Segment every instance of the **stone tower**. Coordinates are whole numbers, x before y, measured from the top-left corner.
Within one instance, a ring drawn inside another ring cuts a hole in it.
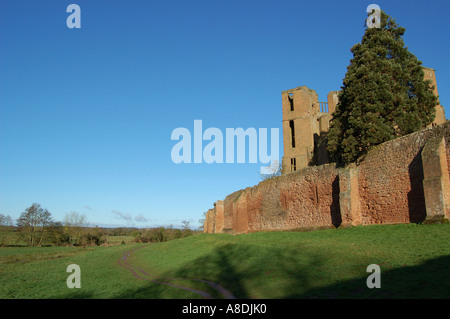
[[[338,95],[339,91],[332,91],[327,96],[327,102],[319,102],[317,92],[304,86],[292,89],[288,90],[282,92],[282,112],[283,116],[282,121],[283,133],[284,155],[282,159],[282,174],[289,173],[311,165],[319,165],[328,163],[328,155],[326,149],[326,136],[329,130],[329,124],[338,103]],[[436,77],[434,69],[424,67],[424,80],[431,80],[434,90],[434,94],[438,96]],[[446,121],[444,109],[440,104],[436,106],[436,117],[434,121],[429,127],[442,124]]]
[[[424,73],[424,78],[425,80],[429,80],[432,82],[432,86],[434,86],[434,94],[438,97],[437,83],[436,79],[435,70],[431,68],[423,67]],[[446,121],[445,112],[444,108],[440,104],[436,106],[436,117],[431,126],[443,124]]]
[[[326,145],[322,145],[323,136],[328,132],[332,112],[334,112],[337,102],[337,91],[328,93],[328,102],[319,102],[317,93],[313,90],[303,86],[281,92],[282,94],[282,110],[283,116],[282,123],[283,129],[284,155],[282,161],[282,173],[285,174],[306,167],[312,163],[317,164],[323,164],[328,162],[326,150]]]

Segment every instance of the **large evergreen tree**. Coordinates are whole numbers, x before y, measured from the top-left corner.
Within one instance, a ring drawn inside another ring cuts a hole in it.
[[[437,98],[434,94],[430,81],[425,81],[421,62],[406,47],[402,38],[406,30],[397,25],[394,19],[381,11],[381,28],[367,28],[361,42],[352,47],[353,58],[350,62],[339,95],[339,102],[333,115],[328,136],[328,150],[332,159],[346,163],[353,162],[375,145],[424,128],[434,120]]]

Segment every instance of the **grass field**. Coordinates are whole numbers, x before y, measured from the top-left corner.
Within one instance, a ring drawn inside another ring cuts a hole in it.
[[[112,244],[123,244],[121,243],[129,244],[133,242],[134,238],[133,236],[107,236],[107,243]]]
[[[106,247],[77,248],[71,247],[10,247],[0,248],[0,298],[202,298],[199,294],[174,286],[181,286],[204,291],[215,297],[222,296],[207,283],[193,279],[207,280],[219,284],[240,298],[450,298],[450,224],[430,225],[379,225],[307,232],[283,232],[257,233],[235,236],[223,234],[201,234],[157,244],[129,244]],[[126,262],[157,277],[158,283],[136,278],[131,271],[120,266],[119,262],[125,251],[132,251]],[[366,269],[369,264],[378,264],[381,268],[381,289],[369,289],[366,285],[367,274]],[[69,264],[78,264],[81,269],[81,289],[69,289],[66,285],[67,274],[66,269]],[[170,281],[172,286],[159,283]]]

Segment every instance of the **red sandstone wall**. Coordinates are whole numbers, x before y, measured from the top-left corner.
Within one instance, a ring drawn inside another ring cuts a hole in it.
[[[205,232],[225,232],[242,233],[269,230],[291,229],[313,227],[336,227],[340,225],[376,224],[420,222],[426,218],[425,202],[423,188],[423,172],[421,150],[428,139],[440,136],[445,136],[448,167],[450,167],[450,121],[445,124],[384,143],[369,152],[362,162],[356,167],[337,168],[332,164],[307,168],[262,182],[255,186],[231,194],[222,202],[209,212],[205,221]]]
[[[339,212],[339,193],[338,170],[332,165],[324,165],[324,166],[308,168],[273,179],[262,182],[257,186],[236,192],[228,196],[224,202],[224,224],[229,226],[226,231],[232,230],[234,232],[241,233],[265,230],[290,229],[305,227],[323,227],[340,224],[341,220]]]
[[[423,221],[426,216],[425,202],[423,190],[423,174],[422,161],[420,153],[427,139],[441,135],[446,135],[447,151],[447,158],[450,159],[450,138],[449,134],[450,122],[441,126],[415,133],[381,144],[367,154],[363,161],[359,166],[359,190],[362,224],[400,223],[417,222]]]
[[[286,216],[284,228],[315,227],[321,227],[334,225],[338,226],[341,222],[339,204],[339,188],[338,171],[334,165],[322,165],[324,166],[313,167],[297,172],[293,173],[292,176],[287,176],[280,185],[280,201]]]
[[[424,219],[426,214],[422,183],[423,177],[421,158],[418,154],[422,145],[417,140],[403,139],[399,139],[390,144],[384,144],[369,154],[359,168],[359,194],[360,196],[362,224],[401,223],[405,223],[410,221],[420,221]]]
[[[215,231],[215,220],[214,211],[213,209],[209,209],[206,214],[205,216],[204,227],[204,233],[214,233]]]

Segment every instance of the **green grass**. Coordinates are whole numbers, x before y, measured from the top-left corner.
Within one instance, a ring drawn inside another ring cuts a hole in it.
[[[25,246],[30,245],[26,237],[21,235],[17,232],[8,232],[6,233],[2,233],[0,237],[0,244],[3,243],[2,247],[3,246]],[[110,244],[114,245],[118,244],[122,244],[124,241],[126,245],[132,243],[135,237],[131,236],[115,236],[110,235],[103,237],[109,245]],[[46,241],[42,244],[47,245],[51,245],[51,242]]]
[[[204,279],[218,283],[229,290],[239,298],[450,298],[450,224],[430,225],[402,225],[379,225],[307,232],[279,232],[257,233],[235,236],[223,234],[201,234],[161,243],[147,245],[133,244],[91,248],[51,247],[34,248],[16,247],[0,248],[0,298],[200,298],[197,294],[188,291],[135,278],[129,271],[119,266],[118,262],[124,251],[139,247],[129,258],[129,262],[160,278],[178,278],[171,283],[206,291],[218,298],[219,294],[205,284],[191,279]],[[66,285],[66,267],[73,262],[81,267],[81,289],[69,289]],[[381,265],[381,289],[367,289],[366,282],[368,275],[366,269],[369,264]]]

